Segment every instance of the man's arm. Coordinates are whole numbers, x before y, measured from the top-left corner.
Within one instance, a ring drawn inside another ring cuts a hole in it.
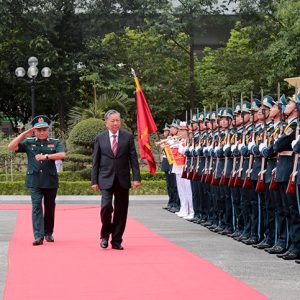
[[[66,158],[66,153],[64,152],[58,152],[60,153],[46,154],[38,154],[35,156],[36,160],[41,161],[48,160],[46,159],[51,160],[62,160]]]
[[[93,158],[92,169],[91,180],[92,188],[95,192],[99,190],[100,187],[99,186],[98,178],[99,174],[99,167],[101,154],[101,150],[99,144],[99,137],[97,137],[95,143],[94,142]]]
[[[131,167],[132,168],[133,180],[132,187],[134,188],[138,188],[140,185],[141,178],[140,174],[140,170],[138,161],[137,154],[134,142],[134,137],[131,133],[130,138],[130,151],[129,155]]]
[[[17,151],[19,148],[19,144],[26,138],[32,136],[32,135],[35,130],[35,128],[33,127],[26,131],[25,131],[11,141],[9,145],[8,144],[8,149],[12,151]]]

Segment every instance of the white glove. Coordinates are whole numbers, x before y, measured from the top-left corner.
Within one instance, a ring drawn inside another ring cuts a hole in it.
[[[235,145],[235,144],[231,146],[231,152],[232,152],[236,149],[237,145]]]
[[[256,145],[255,144],[254,142],[250,142],[249,144],[248,142],[248,150],[251,150],[252,147]]]
[[[238,145],[238,150],[240,151],[243,146],[244,146],[246,145],[242,143]]]
[[[219,150],[221,149],[217,146],[214,148],[214,151],[215,153]]]
[[[178,152],[183,155],[184,155],[186,149],[188,149],[188,147],[183,147],[185,146],[180,145],[178,149]]]
[[[204,152],[209,148],[205,147],[203,148],[203,152]]]
[[[212,145],[211,147],[210,145],[207,149],[209,152],[213,149]]]
[[[223,146],[223,151],[227,151],[225,150],[228,149],[230,146],[230,144],[227,144]],[[230,147],[236,146],[234,145]],[[232,148],[231,149],[232,151]]]
[[[261,143],[259,146],[259,150],[261,153],[263,149],[266,148],[267,148],[267,143],[265,142],[266,143]]]
[[[190,153],[194,148],[193,146],[190,146],[189,149]]]
[[[292,148],[294,148],[295,144],[299,141],[297,140],[293,140],[292,143]]]

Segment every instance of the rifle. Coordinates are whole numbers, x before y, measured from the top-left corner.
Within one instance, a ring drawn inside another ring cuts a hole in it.
[[[248,168],[246,171],[246,176],[243,184],[243,188],[248,189],[250,189],[252,185],[251,178],[252,168],[254,157],[255,156],[251,153],[250,152],[249,159],[249,163]],[[254,119],[254,113],[252,110],[252,122],[253,130],[251,136],[251,142],[255,142],[255,132],[256,134]],[[253,94],[251,91],[251,104],[253,99]]]
[[[294,159],[293,170],[290,176],[288,185],[286,191],[286,193],[292,195],[293,197],[296,193],[297,185],[297,173],[299,154],[297,153],[294,154]],[[297,112],[297,122],[296,135],[295,139],[298,140],[299,136],[299,126],[300,116],[299,107],[300,103],[299,100],[300,100],[297,94],[298,92],[297,85],[296,83],[295,89],[295,93]]]
[[[208,159],[209,158],[205,157],[205,165],[202,171],[201,178],[201,182],[203,182],[204,183],[206,179],[206,172],[208,165]],[[208,142],[208,135],[206,119],[206,109],[204,106],[204,114],[205,130],[206,134],[205,143],[204,142],[203,146],[207,146]]]
[[[197,181],[200,180],[200,177],[198,173],[199,169],[199,165],[200,157],[201,156],[197,155],[196,165],[194,169],[192,179],[193,181]],[[200,131],[200,116],[198,116],[198,108],[197,111],[197,116],[199,117],[198,124],[198,132],[199,136],[198,141],[198,146],[200,147],[201,142],[200,141],[200,136],[201,138]]]
[[[181,178],[182,178],[186,179],[187,177],[187,161],[188,161],[186,157],[185,159],[185,163],[182,171]],[[189,135],[187,135],[187,141],[186,143],[189,148],[190,141],[189,140]],[[187,109],[186,112],[186,125],[188,130],[188,124],[187,126],[188,118],[187,113],[188,115]]]
[[[219,163],[220,158],[218,157],[217,156],[217,160],[214,172],[212,177],[211,184],[215,186],[219,185],[219,182],[217,178],[217,171]],[[217,147],[220,149],[221,144],[221,140],[220,127],[218,115],[218,104],[216,104],[216,117],[218,129],[218,143]]]
[[[193,171],[194,157],[195,156],[191,155],[190,165],[187,173],[187,179],[191,180],[193,176]],[[191,145],[193,149],[195,149],[194,132],[192,122],[192,110],[190,110],[190,123],[192,127],[192,143]],[[187,127],[188,131],[188,136],[189,134],[189,130]]]
[[[205,182],[206,183],[210,184],[212,179],[212,175],[211,173],[213,161],[213,159],[212,155],[211,155],[209,163],[209,167],[206,171],[206,175]],[[214,147],[215,141],[215,135],[213,129],[213,123],[211,119],[212,130],[211,128],[212,132],[212,141],[210,145],[210,146]],[[212,117],[212,112],[211,115]]]
[[[243,164],[244,158],[245,157],[241,156],[240,159],[239,169],[236,175],[234,183],[234,187],[238,187],[241,188],[243,184],[241,177],[243,168]],[[242,129],[243,127],[242,134],[242,144],[245,144],[246,134],[244,121],[243,104],[243,97],[241,92],[241,107],[242,123]]]
[[[220,181],[220,185],[227,185],[228,183],[228,181],[226,177],[226,173],[228,162],[228,157],[226,156],[225,158],[224,169],[223,169]],[[228,127],[226,140],[226,144],[229,144],[230,138],[230,130],[228,125]],[[228,114],[228,101],[226,101],[226,111]],[[234,106],[234,103],[233,104]]]
[[[229,180],[228,185],[230,187],[234,187],[234,186],[236,171],[235,171],[237,160],[236,156],[234,156],[233,159],[233,166],[231,171]],[[234,144],[237,145],[238,131],[237,132],[236,121],[236,116],[233,112],[233,131],[235,136],[234,137]],[[232,108],[234,111],[234,100],[232,100]]]
[[[284,111],[283,107],[282,109],[283,103],[280,101],[282,97],[280,97],[280,83],[278,82],[277,92],[278,104],[280,112],[281,119],[280,121],[281,127],[283,127],[284,119]],[[279,184],[276,180],[276,169],[275,167],[272,171],[272,175],[271,180],[269,187],[270,192],[271,191],[278,190],[279,188]],[[277,156],[277,160],[279,155],[279,153]]]
[[[263,192],[265,189],[265,184],[264,175],[266,171],[265,168],[265,163],[266,159],[263,155],[262,157],[261,170],[258,175],[258,178],[255,191],[258,192]],[[263,139],[263,143],[265,143],[268,141],[266,121],[265,109],[263,109],[264,119],[264,126]],[[263,93],[262,95],[262,102],[263,100]]]

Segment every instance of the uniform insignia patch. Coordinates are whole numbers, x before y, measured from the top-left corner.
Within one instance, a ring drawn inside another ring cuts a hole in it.
[[[287,127],[289,128],[286,128],[285,133],[284,131],[285,135],[289,135],[288,136],[292,134],[293,133],[293,129],[291,127]]]

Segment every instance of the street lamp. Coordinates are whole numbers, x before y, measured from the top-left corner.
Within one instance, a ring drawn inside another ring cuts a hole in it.
[[[35,79],[37,78],[39,71],[37,67],[38,65],[38,59],[35,57],[30,57],[28,60],[28,64],[29,66],[27,71],[27,75],[29,79],[29,80],[24,79],[23,77],[25,76],[26,72],[24,68],[20,67],[16,68],[15,73],[16,77],[20,79],[21,79],[30,84],[31,88],[31,115],[32,119],[34,118],[35,114],[35,84],[38,83],[42,82],[45,80],[41,80],[39,81]],[[42,77],[46,79],[50,77],[51,75],[51,69],[48,67],[44,67],[41,71],[41,73]]]

